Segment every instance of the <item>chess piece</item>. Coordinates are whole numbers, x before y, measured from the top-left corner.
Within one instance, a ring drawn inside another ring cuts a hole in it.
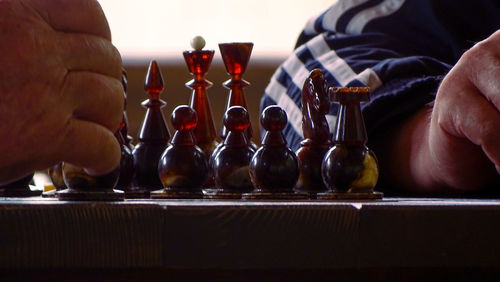
[[[114,188],[118,180],[120,167],[118,167],[106,174],[98,176],[92,176],[86,173],[83,168],[78,167],[68,163],[62,163],[62,172],[64,181],[67,188],[61,191],[57,191],[56,194],[59,200],[72,200],[77,201],[81,200],[88,201],[105,201],[124,200],[124,194],[122,191],[116,190]]]
[[[226,106],[226,111],[233,106],[240,106],[248,110],[243,89],[251,84],[243,79],[241,78],[246,70],[251,54],[253,47],[253,43],[242,43],[238,42],[236,43],[220,43],[219,47],[226,70],[231,77],[232,78],[223,83],[223,86],[229,90],[228,100]],[[256,150],[257,146],[252,141],[251,143],[253,133],[251,123],[245,131],[246,136],[252,147]],[[220,138],[225,139],[227,135],[227,127],[222,126]]]
[[[192,90],[190,101],[190,107],[195,110],[198,118],[197,127],[193,130],[197,144],[207,156],[211,156],[214,150],[218,145],[217,137],[214,124],[209,100],[206,91],[213,84],[205,79],[205,75],[209,68],[214,54],[214,50],[202,50],[205,44],[204,40],[201,36],[197,36],[191,41],[191,45],[196,50],[186,51],[182,52],[190,73],[195,77],[185,85]],[[213,176],[207,179],[206,187],[210,187],[214,186]]]
[[[47,191],[42,193],[42,197],[46,198],[50,198],[57,197],[56,193],[58,192],[56,191],[61,191],[67,188],[64,182],[63,176],[62,173],[62,163],[59,163],[49,168],[47,172],[55,188],[54,190]]]
[[[203,196],[201,189],[208,176],[208,161],[206,156],[202,150],[196,145],[196,141],[194,137],[193,132],[197,125],[197,114],[193,109],[187,106],[178,106],[171,115],[171,122],[176,131],[172,139],[171,144],[162,155],[158,167],[158,172],[164,188],[161,190],[151,192],[151,198],[202,198]]]
[[[162,74],[156,61],[152,61],[149,66],[148,72],[146,78],[144,88],[150,97],[141,104],[147,110],[139,135],[139,142],[135,147],[133,151],[134,161],[134,170],[133,189],[138,193],[149,193],[149,191],[157,190],[163,187],[158,174],[158,163],[161,155],[168,146],[168,142],[170,137],[161,108],[167,104],[158,97],[164,88]]]
[[[124,138],[123,133],[120,129],[115,135],[120,144],[121,150],[121,154],[119,176],[118,181],[116,185],[116,189],[124,191],[126,198],[141,198],[150,196],[146,193],[137,193],[131,186],[134,174],[134,160],[132,152],[129,147],[126,140]]]
[[[34,174],[32,173],[22,178],[7,184],[0,186],[0,197],[22,197],[39,196],[42,192],[38,190],[31,190],[29,186],[32,180]]]
[[[262,113],[260,121],[266,133],[262,141],[262,145],[255,153],[250,163],[249,169],[251,180],[255,188],[252,193],[247,193],[243,195],[243,199],[306,199],[308,194],[300,193],[295,193],[293,189],[299,177],[299,170],[297,158],[294,153],[287,146],[282,131],[287,123],[287,116],[284,110],[277,106],[268,106]]]
[[[296,154],[298,159],[300,175],[295,190],[308,193],[311,198],[315,198],[317,192],[325,192],[328,188],[324,185],[321,173],[321,167],[323,159],[331,145],[329,127],[325,115],[329,112],[330,104],[326,82],[322,70],[318,69],[314,69],[310,73],[309,77],[305,80],[302,90],[302,127],[304,139],[301,143],[301,147],[297,150]]]
[[[322,165],[322,172],[324,183],[328,187],[329,192],[318,194],[318,198],[327,199],[378,199],[382,197],[382,193],[374,192],[373,189],[377,182],[378,178],[378,166],[376,158],[373,152],[366,147],[367,137],[365,126],[360,106],[360,102],[365,101],[369,101],[369,88],[365,87],[332,87],[329,91],[331,100],[338,102],[340,105],[334,137],[334,146],[327,152]]]
[[[248,167],[251,159],[255,151],[249,144],[245,131],[250,124],[248,113],[242,106],[233,106],[228,109],[225,114],[223,120],[224,125],[227,129],[228,133],[219,151],[214,151],[215,156],[212,156],[213,162],[213,171],[215,179],[216,190],[205,194],[206,198],[220,198],[237,199],[241,198],[241,194],[245,192],[250,192],[253,188],[250,178]]]
[[[132,143],[133,139],[128,133],[128,119],[126,110],[127,108],[127,102],[128,84],[127,73],[125,69],[122,69],[122,85],[124,89],[124,111],[122,123],[120,126],[120,132],[123,136],[125,143],[130,150],[131,151],[133,151],[134,147]]]

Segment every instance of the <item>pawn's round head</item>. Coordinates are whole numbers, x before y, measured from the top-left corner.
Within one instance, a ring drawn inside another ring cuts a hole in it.
[[[250,122],[249,117],[247,110],[243,107],[239,106],[231,106],[226,112],[223,118],[223,123],[227,130],[232,131],[242,131],[249,127]]]
[[[196,127],[197,123],[197,116],[196,111],[191,108],[191,107],[184,105],[182,105],[175,108],[171,116],[171,122],[175,130],[183,131],[186,130],[192,130]]]
[[[285,111],[281,107],[273,105],[274,106],[269,106],[265,108],[261,115],[260,121],[263,128],[267,131],[279,131],[283,130],[287,123],[287,116]]]

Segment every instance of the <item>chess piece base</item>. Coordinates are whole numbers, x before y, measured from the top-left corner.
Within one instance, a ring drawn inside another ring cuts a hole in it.
[[[206,189],[202,192],[204,193],[204,198],[207,199],[227,199],[229,200],[234,199],[232,200],[236,199],[238,200],[242,198],[242,193],[240,192],[231,191],[216,189]]]
[[[0,197],[23,197],[40,196],[43,192],[39,190],[32,190],[28,187],[24,188],[0,188]]]
[[[41,196],[44,198],[57,198],[57,190],[54,189],[54,190],[47,191],[42,193]]]
[[[56,192],[58,200],[81,201],[123,201],[125,192],[118,190],[110,189],[102,191],[83,191],[69,188]]]
[[[367,192],[363,193],[345,192],[328,192],[324,193],[318,193],[317,195],[317,199],[320,200],[379,200],[383,198],[383,193],[379,192]]]
[[[242,195],[242,199],[247,200],[305,200],[309,198],[307,193],[301,193],[292,191],[290,192],[257,192],[245,193]]]
[[[130,190],[124,190],[124,197],[127,199],[139,199],[150,198],[150,191],[146,189],[134,189]]]
[[[177,190],[164,188],[164,189],[153,191],[150,194],[151,198],[154,199],[202,199],[204,194],[200,191],[196,191]]]

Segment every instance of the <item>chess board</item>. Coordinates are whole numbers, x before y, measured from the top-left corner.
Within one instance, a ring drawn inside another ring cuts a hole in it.
[[[479,277],[496,272],[500,266],[500,220],[500,200],[492,200],[386,198],[378,201],[225,201],[203,200],[126,200],[122,202],[69,202],[33,197],[31,198],[0,198],[0,272],[13,277],[33,277],[29,274],[55,278],[57,273],[91,278],[92,273],[101,273],[102,277],[154,278],[158,275],[174,275],[170,277],[213,278],[222,275],[242,277],[293,278],[307,280],[334,274],[344,278],[363,277],[383,281],[387,278],[422,278],[429,274],[445,277]],[[471,269],[481,272],[466,272]]]

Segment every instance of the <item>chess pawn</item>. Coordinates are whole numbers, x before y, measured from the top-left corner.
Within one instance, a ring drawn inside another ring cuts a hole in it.
[[[190,42],[194,50],[184,51],[183,55],[189,71],[195,77],[185,85],[192,90],[190,101],[190,107],[194,109],[198,118],[197,126],[194,130],[194,134],[197,144],[207,156],[211,156],[214,150],[219,144],[214,124],[209,100],[207,94],[207,89],[211,87],[212,83],[204,78],[210,66],[214,55],[215,50],[202,50],[205,44],[204,40],[201,36],[197,36]],[[206,187],[214,187],[213,176],[207,179]]]
[[[132,152],[125,139],[123,135],[120,129],[115,135],[119,142],[121,149],[121,156],[120,163],[119,178],[115,188],[125,192],[125,198],[141,198],[142,194],[136,195],[135,196],[134,191],[131,186],[133,178],[134,172],[134,160]]]
[[[309,76],[305,81],[302,90],[302,127],[304,139],[301,143],[301,147],[297,150],[296,154],[298,159],[300,175],[295,190],[308,193],[311,198],[315,198],[317,192],[325,192],[327,189],[323,182],[321,171],[322,160],[331,146],[329,126],[325,116],[329,112],[330,104],[326,82],[323,72],[319,69],[315,69],[310,72]]]
[[[241,198],[241,193],[248,192],[253,189],[249,174],[249,163],[255,151],[249,144],[245,131],[250,124],[248,113],[242,106],[233,106],[227,110],[223,118],[223,122],[228,131],[226,138],[219,151],[214,151],[213,160],[213,171],[215,179],[216,190],[214,194],[205,195],[209,198]]]
[[[365,87],[334,87],[330,88],[330,98],[340,104],[340,105],[334,137],[334,145],[327,153],[323,161],[322,168],[323,181],[330,191],[323,194],[318,194],[318,198],[330,198],[334,199],[339,198],[372,199],[381,198],[382,194],[373,191],[378,179],[378,167],[377,160],[373,152],[366,147],[367,137],[365,126],[360,106],[360,102],[369,100],[369,88]]]
[[[133,189],[139,193],[149,193],[149,191],[157,190],[163,187],[158,174],[158,163],[162,154],[168,146],[168,142],[170,137],[161,108],[167,104],[159,98],[160,93],[164,90],[162,74],[156,61],[151,61],[146,78],[144,88],[150,97],[142,103],[143,107],[147,108],[146,114],[139,135],[139,142],[135,147],[133,151],[134,161],[134,170]]]
[[[10,183],[0,186],[0,197],[23,197],[38,196],[43,192],[36,190],[31,190],[29,186],[32,180],[34,173],[31,174]]]
[[[250,163],[249,169],[251,180],[255,188],[252,193],[244,194],[242,198],[249,199],[285,199],[290,198],[294,199],[301,198],[306,198],[306,194],[298,194],[294,193],[293,189],[298,179],[299,175],[298,161],[293,151],[288,148],[282,132],[287,123],[287,116],[284,110],[277,106],[268,106],[263,112],[260,119],[262,127],[266,132],[262,142],[262,146],[256,151]]]
[[[253,43],[249,42],[236,42],[232,43],[220,43],[219,47],[224,64],[227,72],[232,78],[223,83],[223,86],[229,90],[228,100],[226,106],[226,111],[233,106],[240,106],[248,110],[243,89],[251,84],[247,81],[245,81],[242,77],[246,70],[251,54],[253,47]],[[246,137],[255,151],[258,147],[252,141],[253,132],[251,123],[245,131]],[[220,135],[223,140],[227,137],[227,128],[223,125],[221,129],[221,133]]]
[[[201,189],[207,178],[208,174],[208,162],[205,154],[196,144],[193,132],[197,124],[197,114],[193,109],[187,106],[178,106],[173,112],[171,116],[171,122],[176,131],[172,139],[171,145],[165,150],[160,159],[158,167],[158,172],[163,185],[164,189],[151,192],[151,198],[202,198],[203,196]]]

